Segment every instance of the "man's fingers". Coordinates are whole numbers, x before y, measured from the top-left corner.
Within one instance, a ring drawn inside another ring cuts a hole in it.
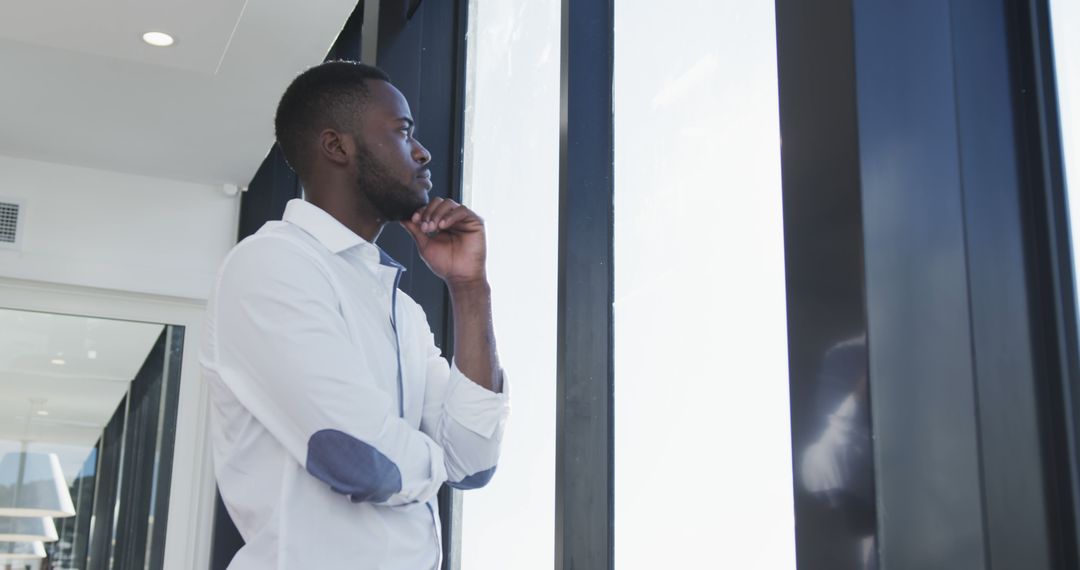
[[[479,217],[467,207],[463,206],[452,200],[439,198],[433,198],[430,203],[416,212],[408,223],[413,225],[406,228],[428,237],[441,230],[448,230],[464,221],[474,220],[482,224]]]
[[[401,224],[412,237],[419,247],[422,249],[427,242],[429,238],[421,229],[420,225],[411,220],[406,220],[401,222]],[[414,220],[416,217],[414,214]]]
[[[448,213],[439,223],[439,229],[448,229],[452,228],[460,222],[467,220],[475,220],[479,221],[479,217],[465,206],[459,206]]]
[[[442,227],[440,223],[446,216],[461,206],[452,200],[444,200],[428,211],[424,221],[428,223],[422,227],[424,230],[430,232],[436,231]]]
[[[415,223],[423,230],[424,222],[430,219],[431,212],[435,210],[438,206],[444,202],[444,198],[434,197],[429,202],[429,203],[417,210],[411,217],[411,221]]]

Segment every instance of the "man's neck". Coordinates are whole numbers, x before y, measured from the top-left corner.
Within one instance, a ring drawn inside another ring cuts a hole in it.
[[[326,212],[349,229],[365,240],[372,243],[377,239],[386,223],[380,216],[371,214],[376,210],[361,197],[359,193],[340,191],[312,191],[308,189],[307,194],[307,200]]]

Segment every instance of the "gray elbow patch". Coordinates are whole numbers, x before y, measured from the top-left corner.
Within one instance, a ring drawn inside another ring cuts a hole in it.
[[[470,475],[458,482],[447,482],[450,487],[461,490],[469,490],[483,487],[488,484],[495,472],[495,467]]]
[[[384,502],[401,490],[402,481],[399,469],[389,458],[369,444],[338,430],[327,429],[316,432],[309,438],[306,466],[307,471],[330,486],[336,492],[348,495],[353,502]]]

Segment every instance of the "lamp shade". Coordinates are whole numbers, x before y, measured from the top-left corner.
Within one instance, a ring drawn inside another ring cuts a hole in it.
[[[4,542],[0,543],[0,561],[9,560],[39,560],[45,558],[46,552],[43,543],[39,541],[34,541],[30,542]]]
[[[15,452],[4,455],[0,462],[0,516],[25,517],[72,517],[75,512],[66,481],[61,470],[59,460],[56,454],[48,453]]]
[[[0,517],[0,541],[27,542],[31,541],[52,542],[58,540],[57,530],[52,519],[45,517]]]

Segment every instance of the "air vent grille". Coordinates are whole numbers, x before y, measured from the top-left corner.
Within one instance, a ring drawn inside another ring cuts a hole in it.
[[[16,244],[18,236],[18,229],[20,208],[20,204],[5,202],[0,202],[0,244]]]

